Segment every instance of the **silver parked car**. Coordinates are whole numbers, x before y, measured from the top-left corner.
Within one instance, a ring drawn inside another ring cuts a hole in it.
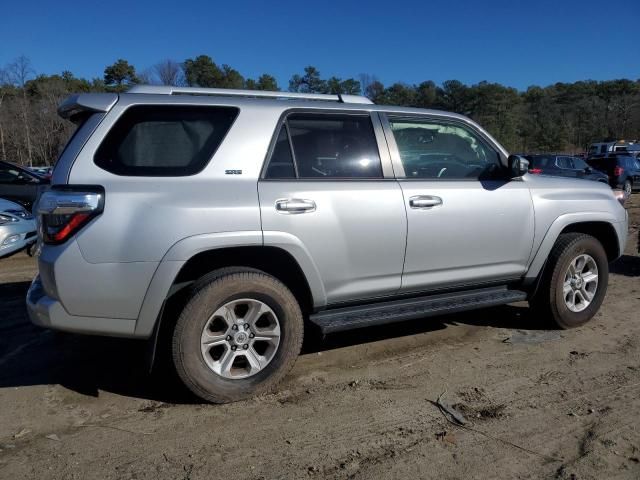
[[[22,206],[16,203],[0,198],[0,258],[7,257],[32,246],[36,240],[36,225],[34,217]]]
[[[78,94],[67,99],[59,108],[60,115],[78,123],[78,129],[55,166],[51,187],[38,202],[43,247],[39,260],[39,274],[28,291],[27,304],[34,324],[75,332],[147,339],[155,343],[167,331],[173,360],[180,378],[198,396],[212,402],[233,401],[272,389],[292,366],[300,350],[305,329],[314,324],[325,333],[525,300],[529,300],[541,324],[550,319],[563,329],[582,325],[594,316],[606,295],[609,263],[623,253],[627,234],[627,214],[608,186],[595,182],[530,175],[525,158],[510,155],[482,128],[464,116],[438,111],[375,105],[362,96],[138,86],[123,94]]]

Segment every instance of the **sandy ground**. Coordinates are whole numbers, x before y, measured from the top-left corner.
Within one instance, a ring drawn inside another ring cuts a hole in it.
[[[0,262],[0,479],[34,478],[71,479],[197,479],[352,478],[356,479],[411,478],[548,478],[569,479],[640,478],[640,257],[634,252],[640,219],[640,195],[635,195],[630,206],[632,239],[625,255],[612,266],[609,291],[601,311],[589,325],[573,331],[544,331],[521,304],[364,330],[324,338],[310,337],[299,360],[278,393],[230,405],[217,406],[197,403],[164,375],[148,376],[143,368],[144,346],[141,342],[59,334],[38,329],[27,322],[23,298],[35,270],[33,261],[22,254]],[[448,423],[432,402],[444,393],[443,399],[468,417],[467,430]]]

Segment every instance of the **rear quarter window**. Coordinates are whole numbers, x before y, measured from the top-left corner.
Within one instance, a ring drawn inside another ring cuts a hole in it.
[[[231,107],[155,106],[132,106],[125,111],[107,135],[95,154],[94,161],[98,167],[117,175],[130,176],[186,176],[198,173],[207,165],[222,142],[238,114],[239,109]]]

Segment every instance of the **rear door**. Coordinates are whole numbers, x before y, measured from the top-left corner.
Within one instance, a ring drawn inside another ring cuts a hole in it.
[[[392,173],[390,161],[377,115],[366,112],[321,112],[317,111],[290,111],[279,124],[263,174],[258,186],[263,230],[266,244],[275,236],[287,235],[307,252],[320,275],[328,304],[392,294],[400,288],[406,238],[406,216],[401,189]],[[318,307],[326,300],[315,298]]]
[[[632,173],[633,190],[640,188],[640,161],[632,157],[628,157],[627,161],[629,168]]]
[[[572,178],[582,178],[584,175],[584,171],[579,172],[574,165],[573,158],[569,156],[557,156],[556,159],[556,165],[558,168],[558,172],[560,176]]]
[[[499,154],[484,137],[467,124],[445,117],[390,115],[382,118],[395,172],[402,189],[408,220],[407,249],[401,291],[422,291],[441,287],[471,285],[516,279],[523,275],[531,252],[534,233],[534,218],[531,196],[525,181],[506,178]]]

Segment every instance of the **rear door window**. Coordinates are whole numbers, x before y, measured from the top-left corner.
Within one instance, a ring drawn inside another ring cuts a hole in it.
[[[572,161],[570,157],[560,156],[562,157],[557,157],[557,159],[556,163],[559,168],[566,169],[572,169],[573,165]]]
[[[276,178],[285,179],[296,178],[296,171],[290,144],[287,126],[286,125],[282,125],[272,154],[266,174],[266,178]]]
[[[370,115],[365,114],[322,113],[293,113],[288,116],[279,133],[266,173],[265,177],[271,179],[296,177],[302,179],[353,179],[382,178],[381,161]]]
[[[572,160],[574,169],[579,170],[583,170],[587,168],[588,166],[585,161],[580,158],[576,157],[573,157]]]
[[[98,166],[114,174],[129,176],[184,176],[196,174],[206,166],[220,145],[238,114],[238,109],[233,107],[154,106],[147,105],[130,107],[118,120],[97,150],[94,160]]]

